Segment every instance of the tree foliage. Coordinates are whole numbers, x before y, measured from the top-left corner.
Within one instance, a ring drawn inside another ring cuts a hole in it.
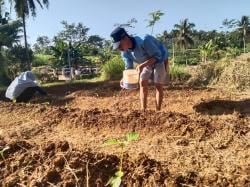
[[[26,26],[26,16],[27,18],[30,14],[34,17],[36,16],[36,12],[37,4],[42,8],[45,6],[47,9],[49,5],[49,1],[47,0],[39,1],[41,0],[35,0],[37,1],[31,0],[9,0],[12,7],[12,5],[13,5],[18,18],[21,18],[23,27],[24,37],[26,53],[27,65],[29,70],[31,67],[31,60],[29,57],[29,52],[27,39]]]
[[[51,54],[50,50],[51,42],[48,36],[39,36],[36,41],[36,42],[33,46],[34,51],[35,53],[44,54]]]
[[[155,23],[156,25],[156,21],[157,23],[164,14],[162,11],[158,10],[157,11],[149,13],[150,19],[149,18],[147,27],[151,27],[152,31],[151,29],[151,34],[153,34]]]

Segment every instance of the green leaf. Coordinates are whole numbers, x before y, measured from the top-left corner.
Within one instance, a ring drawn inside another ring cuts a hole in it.
[[[115,145],[120,144],[120,141],[116,139],[108,139],[110,140],[106,140],[103,144],[103,146],[111,145]]]
[[[117,171],[115,174],[115,176],[120,177],[120,178],[123,177],[124,173],[121,171]]]
[[[139,136],[139,133],[133,132],[131,132],[127,134],[126,137],[126,141],[130,142],[131,141],[138,140]]]
[[[113,187],[119,187],[121,183],[122,179],[121,179],[123,175],[123,172],[121,171],[117,171],[115,174],[115,176],[111,177],[108,182],[105,186],[111,185],[109,186]]]
[[[4,148],[0,151],[0,152],[1,157],[4,159],[5,159],[4,156],[4,152],[9,149],[11,148],[8,146]]]

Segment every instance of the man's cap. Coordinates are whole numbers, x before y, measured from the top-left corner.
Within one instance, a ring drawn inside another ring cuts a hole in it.
[[[124,28],[120,27],[117,27],[117,28],[113,30],[110,36],[112,37],[113,41],[113,50],[117,49],[119,47],[121,39],[125,36],[128,35]]]

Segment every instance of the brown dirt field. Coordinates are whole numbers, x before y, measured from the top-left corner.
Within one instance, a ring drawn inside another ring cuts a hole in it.
[[[106,140],[112,138],[120,138],[128,132],[135,131],[140,134],[140,140],[130,143],[126,149],[123,168],[125,174],[122,181],[122,186],[134,187],[186,186],[250,186],[250,93],[232,93],[219,90],[190,88],[183,86],[168,87],[164,89],[164,101],[162,111],[157,113],[154,109],[154,90],[152,86],[149,93],[149,110],[143,112],[139,110],[139,96],[138,90],[130,91],[120,89],[118,82],[107,82],[105,83],[79,84],[53,87],[48,89],[49,97],[45,98],[36,98],[29,103],[13,103],[0,100],[0,150],[8,146],[10,148],[3,153],[4,158],[0,157],[0,186],[96,186],[100,187],[104,186],[117,169],[119,161],[120,148],[115,146],[103,147],[102,143]]]

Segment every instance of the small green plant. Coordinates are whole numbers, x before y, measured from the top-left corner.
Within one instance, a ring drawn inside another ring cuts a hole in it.
[[[31,106],[31,103],[29,102],[25,104],[27,105],[25,106]]]
[[[4,147],[0,152],[0,154],[3,160],[5,159],[4,154],[5,151],[11,148],[8,146]]]
[[[65,110],[68,111],[70,110],[70,107],[68,103],[66,102],[65,106],[64,107]]]
[[[110,178],[106,185],[106,186],[110,185],[112,187],[119,187],[122,181],[122,178],[124,174],[122,170],[123,160],[124,151],[126,146],[132,141],[138,140],[139,136],[139,134],[135,132],[129,132],[131,133],[127,133],[123,138],[119,139],[111,139],[107,140],[102,144],[105,146],[113,145],[117,145],[120,146],[121,150],[120,161],[119,165],[119,169],[115,174],[114,176]]]
[[[47,106],[50,105],[50,102],[42,102],[44,103],[40,103]]]

